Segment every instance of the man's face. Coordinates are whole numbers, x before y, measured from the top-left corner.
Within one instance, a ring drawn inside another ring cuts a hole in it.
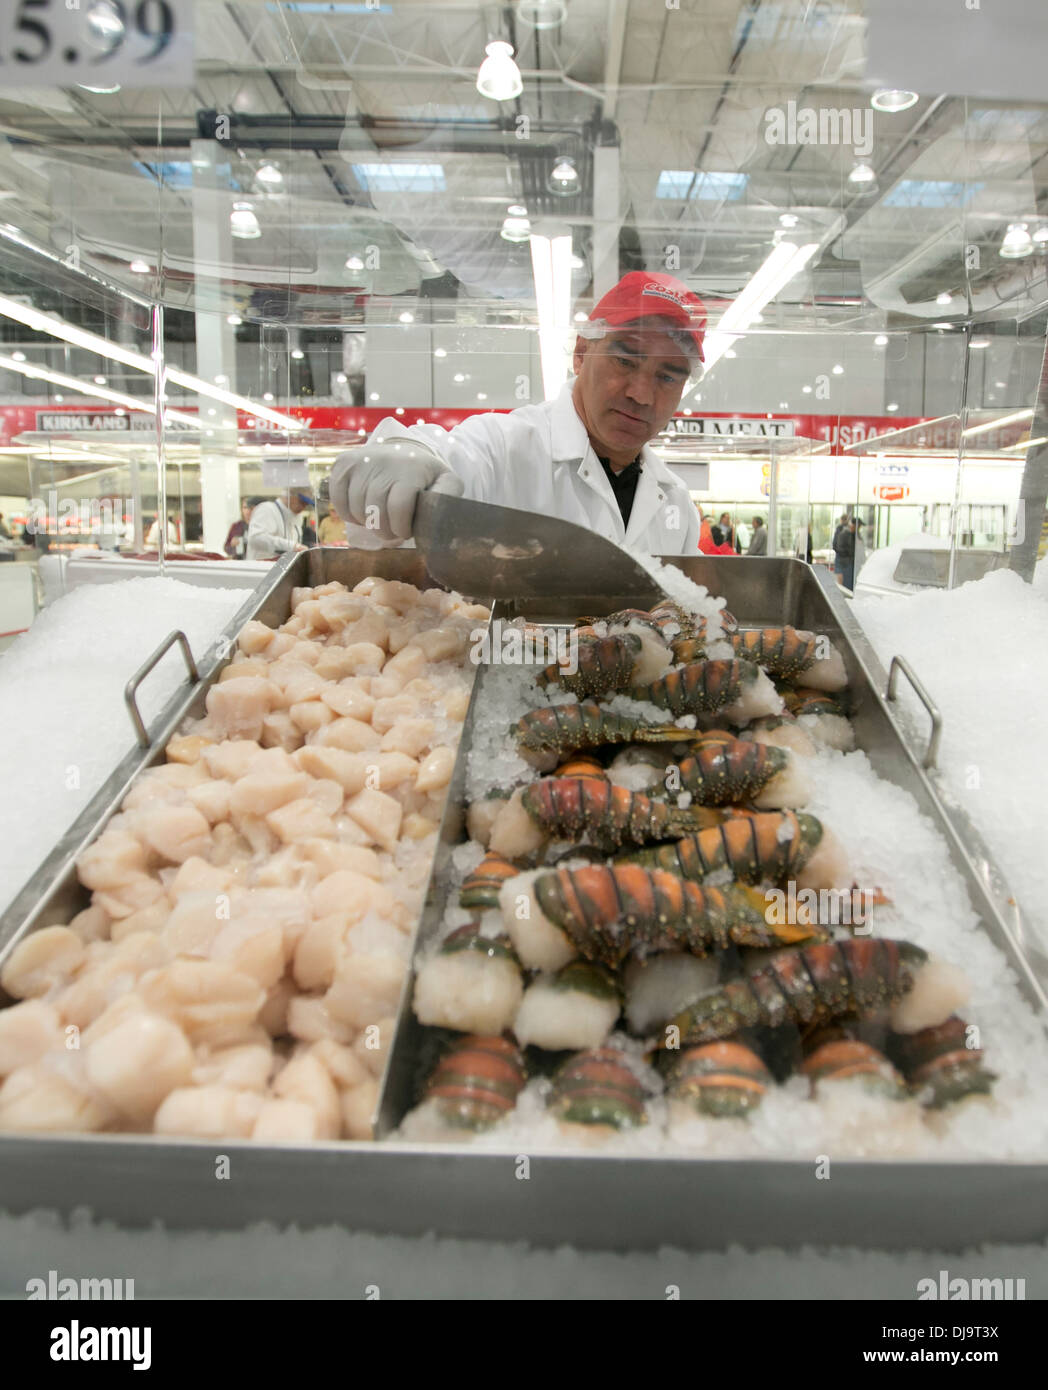
[[[296,493],[292,493],[288,501],[288,505],[293,514],[299,514],[305,509],[305,505],[300,496]]]
[[[253,508],[247,500],[243,501],[241,510],[243,519],[245,523],[249,523]]]
[[[664,429],[678,405],[691,370],[688,357],[668,334],[648,329],[633,329],[628,325],[599,340],[577,339],[573,363],[577,378],[573,392],[573,402],[592,440],[612,462],[631,462],[643,445]]]

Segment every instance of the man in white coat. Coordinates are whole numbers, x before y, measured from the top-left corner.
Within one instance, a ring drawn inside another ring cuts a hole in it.
[[[267,499],[258,503],[252,511],[246,537],[246,560],[274,559],[290,550],[302,549],[300,516],[308,508],[314,505],[311,495],[300,492],[291,492],[286,505],[280,498]]]
[[[418,494],[426,489],[557,517],[595,531],[614,542],[654,554],[694,554],[698,547],[699,519],[685,484],[647,445],[671,420],[688,381],[701,363],[706,314],[701,301],[679,281],[662,273],[630,272],[599,301],[575,342],[574,379],[555,400],[505,413],[473,415],[448,432],[435,425],[402,426],[394,417],[381,422],[365,445],[339,456],[330,477],[330,499],[345,521],[350,545],[399,542],[409,537]]]

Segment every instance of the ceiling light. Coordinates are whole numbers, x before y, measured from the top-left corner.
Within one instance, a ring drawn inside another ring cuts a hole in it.
[[[936,296],[936,303],[941,306],[946,306],[952,303],[953,297],[951,293],[945,291]]]
[[[371,392],[368,398],[372,401],[378,401],[380,398],[380,393],[376,392]]]
[[[999,390],[1006,389],[1006,382],[1002,381],[996,381],[994,384],[995,388]]]
[[[1003,258],[1013,259],[1026,257],[1033,252],[1033,242],[1026,223],[1009,224],[998,254]]]
[[[461,383],[465,381],[465,375],[462,373],[456,373],[453,378],[454,382]]]
[[[886,409],[889,413],[893,413],[899,409],[898,403],[894,402],[886,404]]]
[[[919,96],[915,92],[897,89],[882,89],[874,92],[871,98],[871,106],[876,110],[889,113],[897,113],[908,109],[917,103]]]
[[[547,184],[549,191],[558,196],[572,196],[577,193],[579,186],[579,176],[573,159],[566,157],[560,157],[551,172]]]
[[[20,362],[24,362],[26,359],[25,353],[21,351],[15,351],[12,355],[13,360]]]
[[[273,401],[275,399],[273,393],[269,392],[263,393],[263,400],[269,402]]]
[[[348,257],[345,263],[345,268],[353,272],[358,272],[364,269],[364,261],[360,256],[353,254]]]
[[[93,378],[94,383],[98,385],[106,385],[106,377],[103,375],[95,375]]]
[[[549,401],[558,394],[566,374],[567,363],[564,348],[564,334],[569,322],[571,294],[571,271],[570,264],[572,241],[571,234],[552,236],[534,234],[529,238],[536,295],[540,353],[544,398]]]
[[[878,334],[874,339],[874,346],[881,347],[887,346],[889,339],[887,334]]]
[[[848,182],[855,184],[861,184],[876,182],[876,174],[872,166],[863,160],[855,164],[848,176]]]
[[[478,72],[476,86],[481,95],[496,101],[510,100],[520,95],[523,89],[521,73],[513,58],[513,46],[504,40],[496,40],[485,45],[486,56]]]
[[[276,186],[283,183],[283,175],[279,167],[272,163],[266,163],[258,169],[255,176],[256,180],[267,186]]]
[[[574,320],[576,323],[580,323],[588,321],[588,314],[580,310],[575,313]]]
[[[400,323],[405,324],[410,324],[414,322],[414,315],[410,312],[405,310],[399,314],[398,318]]]
[[[945,321],[941,321],[933,324],[933,327],[939,330],[949,330],[954,327],[953,323]]]
[[[832,373],[835,375],[840,375],[844,374],[844,369],[843,365],[839,364],[835,364],[832,369]]]
[[[217,374],[214,378],[215,383],[220,386],[228,384],[229,377],[225,374]]]
[[[1033,232],[1032,240],[1039,245],[1043,245],[1048,242],[1048,224],[1042,224]]]
[[[446,358],[447,354],[446,350],[442,348],[438,348],[434,350],[434,357],[439,358]]]
[[[293,360],[303,360],[305,355],[304,351],[298,347],[292,350],[290,355]]]
[[[487,398],[487,394],[482,392],[477,393],[477,401],[485,401]]]
[[[789,404],[788,401],[780,401],[779,408],[784,410],[789,408]]]
[[[56,403],[64,403],[64,396],[60,394],[56,393],[53,398]]]
[[[85,84],[76,84],[81,89],[87,91],[93,94],[113,94],[117,93],[122,89],[118,82],[117,84],[106,86],[100,86]]]
[[[518,0],[516,16],[519,21],[536,29],[541,30],[551,29],[562,23],[566,16],[566,0]]]
[[[979,350],[987,348],[991,342],[990,337],[975,337],[970,340],[969,347],[974,350]]]
[[[404,407],[397,407],[395,410],[395,415],[402,416],[405,412]]]
[[[961,432],[961,437],[966,438],[1000,428],[1033,417],[1035,411],[1031,408],[1012,413],[1004,417],[972,427],[966,429]]]
[[[504,220],[500,232],[500,236],[507,241],[515,243],[521,243],[528,240],[531,232],[531,225],[528,217],[508,216]]]
[[[110,51],[118,44],[125,34],[125,24],[115,4],[110,0],[96,0],[87,10],[85,17],[86,36],[90,45],[97,49]]]
[[[811,394],[813,389],[811,385],[804,385],[802,388],[802,392],[805,394]]]
[[[524,205],[515,204],[507,207],[507,211],[508,215],[516,217],[527,217],[527,209]]]
[[[779,218],[779,222],[781,227],[789,229],[796,227],[798,223],[799,219],[797,215],[790,213],[782,213]]]
[[[347,375],[343,372],[338,372],[334,379],[337,384],[347,384]]]
[[[137,274],[147,274],[151,272],[151,267],[148,262],[141,258],[135,258],[130,262],[129,267],[130,271]]]
[[[261,237],[261,229],[256,215],[250,203],[244,202],[234,202],[230,217],[230,231],[233,236],[242,239],[255,239]]]
[[[239,315],[233,314],[229,314],[226,319],[227,324],[234,327],[242,325],[243,321]]]

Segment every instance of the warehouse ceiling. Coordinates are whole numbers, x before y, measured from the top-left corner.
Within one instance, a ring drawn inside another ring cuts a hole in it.
[[[785,215],[820,251],[772,309],[776,323],[817,329],[1027,315],[1044,299],[1045,241],[1027,259],[1003,260],[998,252],[1009,223],[1048,224],[1048,105],[925,94],[903,113],[872,112],[862,0],[549,0],[564,18],[549,29],[526,21],[545,5],[442,0],[318,4],[287,0],[196,0],[196,77],[192,87],[115,91],[8,89],[0,96],[0,209],[23,236],[101,277],[184,310],[206,307],[280,324],[349,326],[400,312],[402,296],[430,300],[428,312],[473,321],[509,304],[527,311],[535,303],[529,248],[499,235],[509,205],[522,204],[533,222],[571,230],[578,260],[572,288],[585,308],[610,272],[639,267],[672,269],[705,296],[715,313],[738,293],[769,254]],[[852,112],[870,121],[871,143],[771,143],[773,115],[790,105],[819,113]],[[474,83],[487,40],[498,35],[513,43],[525,86],[518,99],[497,103],[480,96]],[[201,247],[200,224],[226,228],[235,202],[250,202],[262,235]],[[579,190],[567,197],[549,191],[551,169],[566,155],[576,163]],[[25,269],[0,253],[0,284],[25,292]],[[861,153],[876,176],[865,184],[848,180]],[[277,166],[280,184],[259,182],[263,165]],[[144,275],[129,271],[136,257],[150,266]]]

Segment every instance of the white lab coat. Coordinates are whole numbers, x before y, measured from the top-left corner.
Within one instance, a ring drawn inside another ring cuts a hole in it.
[[[686,486],[646,444],[641,452],[641,469],[628,526],[624,526],[615,496],[573,404],[569,382],[555,401],[522,407],[507,414],[488,413],[469,417],[450,431],[429,423],[405,427],[392,416],[380,422],[370,439],[375,442],[409,437],[429,445],[464,482],[466,498],[556,517],[593,530],[612,541],[651,554],[695,554],[698,546],[699,518]],[[374,545],[374,533],[352,525],[346,527],[350,545]]]
[[[246,559],[251,560],[269,559],[293,549],[301,540],[298,517],[279,499],[271,499],[257,504],[252,513],[247,534]]]

